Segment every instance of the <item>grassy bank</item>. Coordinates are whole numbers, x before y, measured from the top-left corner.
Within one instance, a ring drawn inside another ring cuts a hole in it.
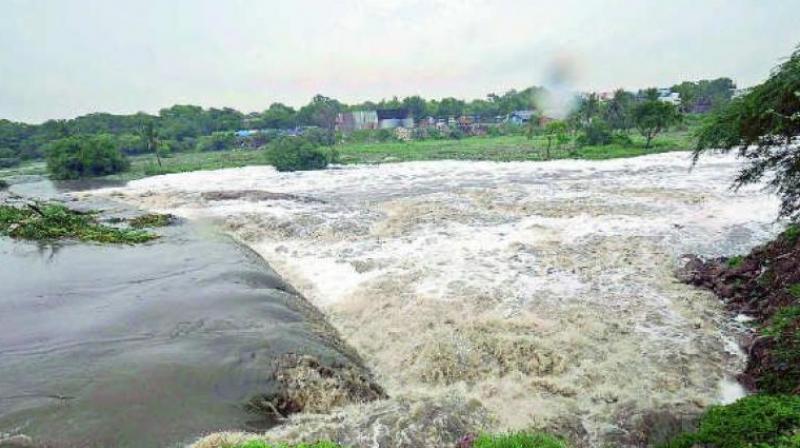
[[[544,137],[539,136],[529,139],[521,135],[493,137],[486,136],[465,138],[460,140],[428,140],[405,142],[367,143],[354,143],[337,146],[341,163],[349,164],[362,163],[378,163],[391,161],[442,160],[532,161],[547,160],[547,142]],[[690,149],[691,143],[687,132],[676,131],[664,135],[655,140],[651,148],[645,149],[644,141],[640,136],[631,134],[632,144],[626,145],[613,143],[608,145],[576,147],[568,144],[561,148],[551,148],[550,159],[580,159],[597,160],[624,157],[630,157],[663,152]]]
[[[541,135],[530,139],[520,135],[492,137],[488,136],[463,138],[459,140],[425,140],[405,142],[361,143],[348,143],[336,145],[335,149],[339,156],[337,161],[343,164],[369,164],[393,162],[434,160],[531,161],[539,161],[548,159],[546,152],[547,142]],[[127,172],[102,177],[107,180],[126,181],[162,174],[208,170],[268,164],[263,151],[247,149],[212,152],[194,152],[176,153],[169,157],[162,158],[162,166],[158,165],[153,155],[146,155],[130,157],[131,165]],[[637,156],[671,151],[690,150],[691,144],[688,131],[672,131],[655,138],[651,148],[645,149],[643,137],[631,132],[631,144],[612,143],[608,145],[576,147],[569,145],[551,149],[549,159],[578,159],[597,160]],[[45,175],[47,171],[43,161],[31,161],[14,168],[0,170],[0,179],[23,175]]]

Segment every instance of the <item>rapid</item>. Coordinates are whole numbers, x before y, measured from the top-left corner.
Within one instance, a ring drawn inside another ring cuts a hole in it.
[[[730,156],[708,156],[693,167],[688,153],[677,152],[634,158],[603,161],[495,162],[438,161],[337,167],[323,171],[280,173],[267,166],[157,176],[86,194],[108,196],[155,211],[174,213],[192,220],[211,221],[256,251],[287,281],[315,305],[365,361],[392,399],[368,405],[353,405],[337,411],[337,416],[299,416],[274,432],[294,437],[337,431],[367,445],[376,438],[369,418],[425,406],[446,414],[449,405],[473,416],[490,430],[531,428],[556,430],[589,447],[611,442],[633,445],[657,416],[691,414],[711,404],[731,401],[745,393],[734,379],[746,360],[737,342],[746,332],[710,293],[682,284],[673,276],[683,254],[724,255],[743,253],[778,233],[777,200],[757,186],[732,192],[729,186],[741,163]]]

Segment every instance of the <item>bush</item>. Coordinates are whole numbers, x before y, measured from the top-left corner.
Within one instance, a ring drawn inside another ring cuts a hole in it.
[[[595,119],[588,124],[582,127],[576,141],[579,146],[596,146],[609,144],[612,140],[612,136],[610,128],[603,120]]]
[[[797,448],[800,444],[800,396],[768,395],[755,395],[741,399],[731,405],[711,407],[701,419],[698,430],[693,433],[682,434],[675,439],[661,446],[661,448],[690,448],[697,446],[716,448]]]
[[[147,144],[141,136],[132,134],[123,134],[116,137],[117,148],[124,154],[129,155],[134,155],[146,153],[148,151]]]
[[[327,154],[321,150],[318,146],[304,137],[284,137],[274,141],[266,146],[265,157],[268,164],[272,165],[279,171],[313,170],[326,168],[330,160]]]
[[[10,186],[8,182],[2,179],[0,179],[0,190],[4,190],[9,188],[9,186]]]
[[[86,177],[107,175],[125,171],[129,166],[128,160],[117,148],[116,143],[110,135],[96,135],[94,136],[73,136],[58,140],[49,144],[46,150],[47,156],[47,168],[54,179],[76,179]]]
[[[0,158],[0,168],[11,168],[17,166],[22,162],[19,158]]]
[[[221,151],[231,149],[235,147],[236,139],[232,133],[216,133],[206,136],[202,136],[197,139],[196,146],[196,150],[200,152],[206,152]]]
[[[14,151],[10,149],[6,148],[0,148],[0,168],[10,168],[19,165],[21,161]]]
[[[613,132],[611,139],[611,143],[616,145],[623,146],[633,146],[633,141],[630,136],[626,133],[622,132]]]
[[[472,448],[567,448],[566,443],[554,437],[544,434],[519,432],[515,433],[499,435],[493,435],[481,434],[473,443]]]
[[[303,139],[315,146],[333,146],[336,142],[335,133],[320,128],[312,127],[302,129],[301,135]]]

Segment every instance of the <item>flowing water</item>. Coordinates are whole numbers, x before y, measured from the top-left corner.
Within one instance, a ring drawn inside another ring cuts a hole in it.
[[[288,352],[316,357],[324,365],[350,365],[360,369],[360,361],[339,339],[321,315],[304,301],[250,250],[204,227],[182,224],[158,230],[162,238],[140,246],[110,246],[77,243],[41,244],[0,239],[0,447],[6,434],[32,436],[37,446],[58,447],[161,447],[190,442],[210,431],[238,429],[264,430],[276,422],[247,411],[244,404],[254,396],[275,391],[279,386],[271,375],[276,360]],[[131,216],[132,210],[106,201],[91,201],[74,205],[104,210],[103,218]],[[15,186],[14,191],[52,199],[62,196],[47,182]]]
[[[586,446],[632,437],[643,417],[670,410],[696,410],[713,403],[735,399],[743,392],[731,379],[744,365],[737,341],[740,330],[711,295],[678,282],[673,274],[682,254],[724,255],[744,252],[778,232],[776,199],[756,188],[733,192],[727,188],[740,163],[727,156],[709,156],[691,170],[687,153],[670,153],[637,158],[594,162],[570,160],[539,163],[507,163],[443,161],[344,167],[314,172],[278,173],[266,166],[151,177],[99,193],[159,211],[169,211],[195,220],[211,220],[254,249],[327,316],[364,359],[396,403],[477,403],[493,417],[492,429],[549,428],[566,432]],[[349,440],[370,446],[369,412],[386,416],[388,404],[377,404],[340,410],[338,417],[302,416],[277,431],[283,435],[322,434],[353,434]]]

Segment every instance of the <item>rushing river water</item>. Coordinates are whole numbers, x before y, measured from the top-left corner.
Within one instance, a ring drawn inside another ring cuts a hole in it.
[[[262,255],[280,274],[322,310],[371,367],[396,402],[445,402],[455,397],[476,402],[494,418],[493,429],[537,427],[564,431],[588,446],[615,440],[636,440],[636,433],[659,412],[688,412],[737,397],[742,391],[730,379],[742,368],[743,356],[737,345],[738,330],[711,295],[680,283],[672,275],[682,253],[715,255],[741,253],[777,233],[777,200],[755,188],[734,192],[727,188],[740,163],[729,157],[709,156],[691,170],[687,153],[670,153],[639,158],[596,162],[567,160],[541,163],[425,162],[346,167],[318,172],[278,173],[269,167],[253,167],[152,177],[101,193],[153,209],[216,222]],[[354,406],[340,411],[340,418],[302,417],[277,432],[302,438],[315,435],[352,434],[348,440],[367,444],[371,428],[356,428],[372,408]],[[377,403],[373,411],[387,413]]]
[[[0,238],[0,447],[4,435],[24,434],[46,447],[163,447],[192,441],[209,431],[239,429],[264,430],[276,422],[246,410],[245,404],[255,396],[275,392],[280,386],[272,375],[276,361],[288,353],[313,356],[324,365],[360,366],[359,358],[341,342],[322,316],[281,279],[252,251],[209,229],[184,224],[158,230],[162,238],[140,246],[109,246],[74,243],[43,245]],[[60,195],[48,183],[17,185],[16,192],[59,199]],[[131,216],[131,209],[95,201],[76,205],[106,211],[103,218]]]

